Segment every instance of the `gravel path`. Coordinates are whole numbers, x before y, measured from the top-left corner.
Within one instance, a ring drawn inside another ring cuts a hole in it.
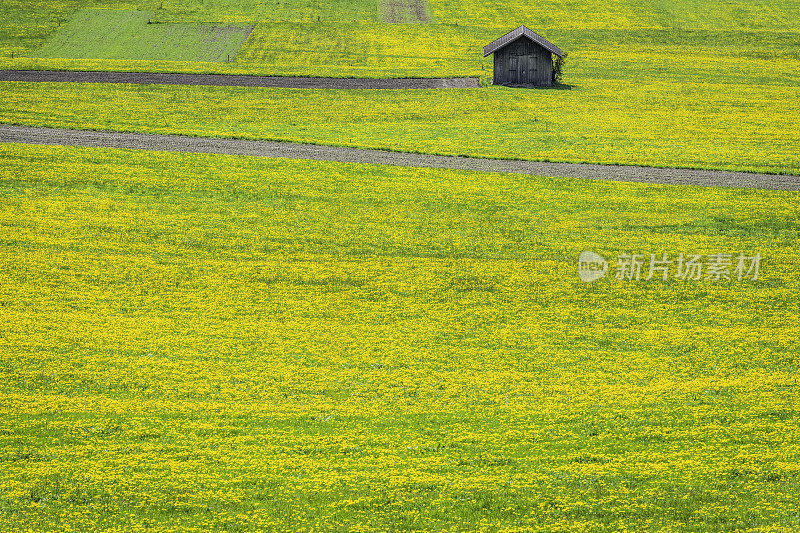
[[[0,125],[0,142],[93,147],[105,147],[144,150],[224,154],[264,157],[379,164],[409,167],[454,169],[550,176],[556,176],[662,184],[691,185],[709,187],[734,187],[799,191],[800,187],[800,176],[763,174],[723,171],[584,164],[553,163],[442,156],[352,148],[335,147],[282,142],[181,136],[57,129]]]
[[[264,76],[208,74],[120,72],[20,70],[0,70],[0,81],[37,82],[111,83],[227,86],[320,89],[364,90],[369,89],[432,89],[459,88],[480,88],[478,77],[452,78],[406,78],[386,79]]]

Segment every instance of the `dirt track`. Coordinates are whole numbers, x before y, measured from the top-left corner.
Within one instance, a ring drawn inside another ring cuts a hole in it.
[[[55,129],[0,125],[0,142],[95,147],[105,147],[144,150],[225,154],[263,157],[380,164],[399,166],[456,169],[549,176],[556,176],[663,184],[770,189],[800,191],[800,176],[792,176],[721,171],[582,164],[552,163],[441,156],[279,142],[147,134]]]
[[[110,83],[229,86],[316,89],[364,90],[369,89],[433,89],[456,88],[480,88],[479,78],[407,78],[385,79],[306,77],[254,76],[244,75],[157,73],[123,72],[58,71],[36,70],[29,71],[15,70],[0,70],[0,81],[39,82]]]

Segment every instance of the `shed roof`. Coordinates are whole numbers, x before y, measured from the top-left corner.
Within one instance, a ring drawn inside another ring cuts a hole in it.
[[[484,58],[499,49],[524,36],[528,38],[560,57],[564,57],[564,53],[556,46],[540,35],[523,25],[522,25],[502,36],[484,47]]]

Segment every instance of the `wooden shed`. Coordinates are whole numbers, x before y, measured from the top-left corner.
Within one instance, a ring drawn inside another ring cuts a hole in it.
[[[538,86],[548,86],[553,85],[553,55],[563,58],[564,54],[559,48],[543,37],[523,25],[506,34],[484,47],[484,57],[494,53],[493,83],[497,85]]]

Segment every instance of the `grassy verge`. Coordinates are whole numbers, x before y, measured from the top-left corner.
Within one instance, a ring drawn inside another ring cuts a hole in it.
[[[0,528],[81,531],[107,528],[352,530],[675,529],[690,531],[796,528],[800,501],[798,359],[797,194],[781,192],[705,189],[233,157],[2,145],[0,172],[0,297],[5,323],[0,349]],[[621,281],[609,277],[586,285],[577,280],[576,257],[587,248],[611,258],[620,253],[763,254],[759,280]]]

